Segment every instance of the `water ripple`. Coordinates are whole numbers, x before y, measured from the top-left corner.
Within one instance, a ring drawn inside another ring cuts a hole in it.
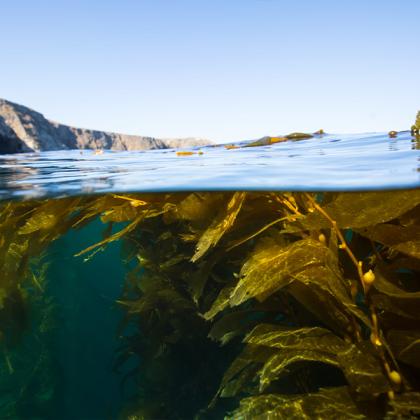
[[[411,137],[410,132],[401,132],[396,139],[389,138],[386,134],[330,135],[299,141],[292,141],[264,146],[226,150],[223,146],[202,147],[203,154],[194,154],[190,156],[178,156],[174,149],[132,152],[105,151],[99,155],[87,150],[82,153],[78,150],[8,155],[0,155],[0,199],[18,198],[57,197],[80,194],[112,192],[150,192],[236,190],[329,191],[350,191],[413,188],[420,188],[420,143]]]

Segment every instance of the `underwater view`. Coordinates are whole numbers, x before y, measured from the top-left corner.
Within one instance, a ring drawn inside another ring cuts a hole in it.
[[[0,420],[420,420],[420,107],[419,0],[353,0],[349,1],[279,0],[8,0],[0,5]]]
[[[0,155],[0,419],[383,419],[414,418],[420,414],[420,142],[417,127],[410,131],[386,134],[340,136],[296,133],[285,137],[267,137],[257,141],[187,149],[134,152],[61,151]]]

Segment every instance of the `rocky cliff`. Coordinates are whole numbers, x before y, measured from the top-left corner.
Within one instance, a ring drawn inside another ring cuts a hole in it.
[[[199,146],[209,144],[209,140],[193,138],[167,139],[129,135],[85,129],[71,127],[48,120],[42,114],[24,106],[16,104],[6,100],[0,99],[0,154],[5,153],[75,149],[99,149],[122,150],[137,150],[160,149],[178,147]]]

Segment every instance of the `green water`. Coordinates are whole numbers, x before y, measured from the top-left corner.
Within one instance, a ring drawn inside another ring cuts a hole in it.
[[[9,403],[21,392],[19,377],[26,377],[34,364],[30,362],[39,357],[41,346],[48,361],[40,371],[36,371],[29,383],[28,389],[23,393],[17,405],[17,413],[21,418],[28,419],[32,418],[73,420],[78,419],[107,419],[116,418],[121,408],[124,391],[120,383],[126,371],[116,371],[113,367],[116,351],[121,341],[117,336],[122,313],[114,301],[121,295],[126,269],[121,259],[121,242],[115,242],[88,262],[74,256],[77,252],[103,237],[104,225],[97,219],[78,231],[70,231],[55,242],[48,248],[45,260],[49,265],[47,272],[47,287],[43,300],[35,303],[31,313],[43,312],[47,300],[50,308],[49,321],[52,325],[47,335],[42,336],[43,343],[39,344],[40,337],[34,337],[27,331],[26,341],[11,358],[17,376],[8,402],[3,399],[0,408],[0,418],[8,418]],[[130,386],[126,386],[125,397],[130,393]],[[1,378],[9,382],[10,376]]]
[[[119,342],[117,338],[117,327],[122,314],[114,301],[120,296],[122,286],[126,272],[121,260],[120,250],[121,244],[117,242],[112,244],[95,258],[85,263],[73,256],[81,249],[88,246],[92,241],[100,239],[104,228],[102,223],[95,221],[76,233],[71,231],[56,242],[49,251],[52,263],[48,275],[51,280],[50,291],[56,302],[59,326],[54,335],[54,345],[57,358],[59,380],[52,418],[72,419],[87,418],[115,418],[121,407],[122,396],[120,386],[121,376],[111,369]]]

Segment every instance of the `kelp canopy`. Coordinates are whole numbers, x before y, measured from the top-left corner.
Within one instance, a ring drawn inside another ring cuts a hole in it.
[[[406,418],[420,413],[420,190],[350,193],[248,193],[244,192],[148,194],[89,196],[43,201],[3,203],[0,212],[0,261],[2,274],[0,282],[0,343],[7,369],[0,371],[5,375],[13,373],[13,349],[26,329],[23,315],[42,286],[33,263],[52,241],[71,229],[78,229],[99,216],[105,226],[103,239],[75,255],[86,262],[113,241],[123,241],[124,261],[130,269],[123,294],[117,303],[126,313],[121,328],[121,345],[115,369],[134,359],[138,362],[125,380],[137,380],[137,397],[128,403],[121,417],[135,419],[231,418],[235,419],[316,418],[323,419]]]

